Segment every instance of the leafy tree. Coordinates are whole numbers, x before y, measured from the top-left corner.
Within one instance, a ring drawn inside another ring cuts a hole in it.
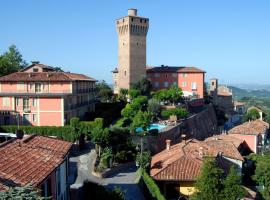
[[[35,188],[30,185],[26,185],[26,186],[19,187],[15,187],[11,188],[7,191],[0,192],[0,199],[3,200],[11,200],[15,199],[22,200],[44,200],[47,198],[43,198],[39,196],[39,190]]]
[[[148,112],[152,113],[152,116],[155,118],[157,118],[160,113],[161,108],[160,103],[158,100],[154,99],[150,99],[148,102],[148,106],[147,108]]]
[[[130,95],[131,100],[139,96],[140,95],[140,91],[136,89],[130,89],[128,92],[129,97]]]
[[[168,101],[172,103],[172,104],[176,104],[175,103],[180,101],[182,99],[183,93],[181,89],[177,87],[172,87],[168,89],[164,89],[160,90],[155,93],[154,92],[153,98],[154,98],[160,101],[165,102],[163,101]]]
[[[230,169],[230,171],[223,183],[224,187],[223,192],[223,198],[221,199],[228,200],[236,200],[241,199],[244,197],[245,191],[244,189],[241,185],[241,177],[238,173],[235,167],[233,165]]]
[[[141,108],[142,108],[147,105],[148,101],[148,100],[147,96],[140,96],[136,97],[134,100],[133,98],[132,104],[139,104]]]
[[[109,130],[108,128],[102,129],[98,127],[96,127],[92,130],[91,134],[91,138],[92,142],[101,146],[102,147],[106,147],[108,143],[109,135]]]
[[[76,117],[74,117],[70,119],[70,125],[72,128],[74,136],[75,134],[77,139],[81,134],[80,129],[81,128],[80,123],[80,119]]]
[[[11,73],[16,72],[26,67],[27,65],[27,63],[23,60],[22,56],[18,50],[15,45],[11,45],[8,50],[7,52],[6,52],[2,55],[0,55],[0,76],[3,76]]]
[[[132,131],[134,131],[137,129],[135,128],[141,127],[144,132],[146,132],[150,125],[152,116],[151,117],[151,113],[147,112],[139,111],[134,117],[131,126]]]
[[[162,110],[161,112],[161,116],[164,117],[168,117],[172,115],[176,115],[178,118],[182,118],[186,117],[189,113],[185,108],[172,108],[174,109]]]
[[[121,88],[119,92],[119,99],[126,102],[127,101],[128,89]]]
[[[101,98],[101,101],[106,102],[106,101],[110,101],[112,99],[113,93],[113,92],[110,86],[103,80],[101,81],[96,84],[97,92],[97,96]]]
[[[149,151],[143,151],[145,152],[140,153],[142,152],[138,152],[136,156],[136,162],[141,168],[146,169],[149,167],[151,158],[151,155]]]
[[[262,189],[260,191],[264,199],[269,200],[270,198],[270,155],[263,155],[259,156],[255,156],[255,166],[256,164],[255,174],[252,178],[261,186],[262,186]]]
[[[54,71],[57,72],[64,72],[64,70],[60,67],[54,67]]]
[[[260,118],[260,116],[259,112],[255,109],[252,109],[248,111],[249,112],[245,114],[244,117],[244,121],[255,120]]]
[[[134,110],[134,108],[135,104],[130,104],[128,103],[125,108],[121,111],[121,115],[128,119],[131,119],[136,115],[137,109]]]
[[[217,165],[216,161],[212,158],[205,158],[203,162],[203,166],[202,166],[200,174],[195,184],[196,191],[194,195],[193,195],[191,199],[194,200],[217,200],[222,199],[222,191],[223,187],[222,180],[223,172]]]
[[[146,96],[150,96],[150,95],[152,88],[151,82],[145,77],[142,78],[136,82],[131,85],[131,89],[134,89],[140,91],[140,94]]]

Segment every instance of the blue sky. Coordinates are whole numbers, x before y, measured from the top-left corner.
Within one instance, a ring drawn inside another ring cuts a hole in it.
[[[3,0],[0,4],[1,9],[0,16],[1,21],[0,40],[0,53],[4,52],[11,44],[15,44],[28,62],[32,60],[38,60],[43,63],[62,67],[68,71],[86,74],[99,80],[103,79],[108,82],[112,82],[110,71],[117,66],[117,36],[115,26],[115,19],[127,15],[127,8],[138,8],[138,15],[150,18],[150,26],[147,39],[147,64],[152,66],[164,64],[176,66],[183,65],[196,66],[207,71],[207,78],[216,77],[220,79],[222,83],[255,83],[270,84],[269,76],[270,68],[270,1],[266,0],[255,1],[251,0],[226,0],[221,1],[213,0],[133,0],[53,0]]]

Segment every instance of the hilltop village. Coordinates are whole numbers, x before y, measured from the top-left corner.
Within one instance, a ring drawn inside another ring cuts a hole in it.
[[[30,199],[41,199],[45,197],[58,200],[93,199],[126,199],[130,200],[157,199],[183,200],[190,199],[254,199],[258,198],[269,199],[270,194],[269,177],[260,172],[270,169],[265,163],[269,161],[269,125],[264,119],[264,112],[258,107],[247,108],[244,103],[234,100],[232,91],[224,85],[220,85],[217,77],[205,81],[206,71],[198,66],[180,66],[168,66],[164,64],[157,66],[148,66],[146,61],[147,33],[150,26],[150,19],[138,15],[136,9],[129,9],[127,16],[116,19],[116,29],[118,36],[118,66],[107,73],[111,73],[113,82],[112,88],[106,83],[86,75],[70,72],[36,61],[12,73],[7,73],[0,77],[0,199],[7,199],[10,194],[28,195]]]

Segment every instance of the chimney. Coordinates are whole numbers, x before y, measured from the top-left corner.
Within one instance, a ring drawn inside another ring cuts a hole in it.
[[[170,150],[171,142],[171,140],[166,140],[166,150]]]
[[[263,112],[261,111],[259,112],[260,116],[260,120],[263,121]]]
[[[183,141],[186,145],[186,135],[184,134],[182,134],[181,137],[182,143]]]
[[[39,64],[41,62],[37,61],[31,61],[33,65],[34,64]]]

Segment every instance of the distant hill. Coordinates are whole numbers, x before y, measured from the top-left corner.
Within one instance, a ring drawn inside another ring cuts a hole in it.
[[[266,89],[251,89],[253,90],[247,89],[243,89],[233,86],[228,86],[231,90],[232,88],[233,96],[236,99],[240,99],[244,97],[261,98],[270,98],[270,90]]]

